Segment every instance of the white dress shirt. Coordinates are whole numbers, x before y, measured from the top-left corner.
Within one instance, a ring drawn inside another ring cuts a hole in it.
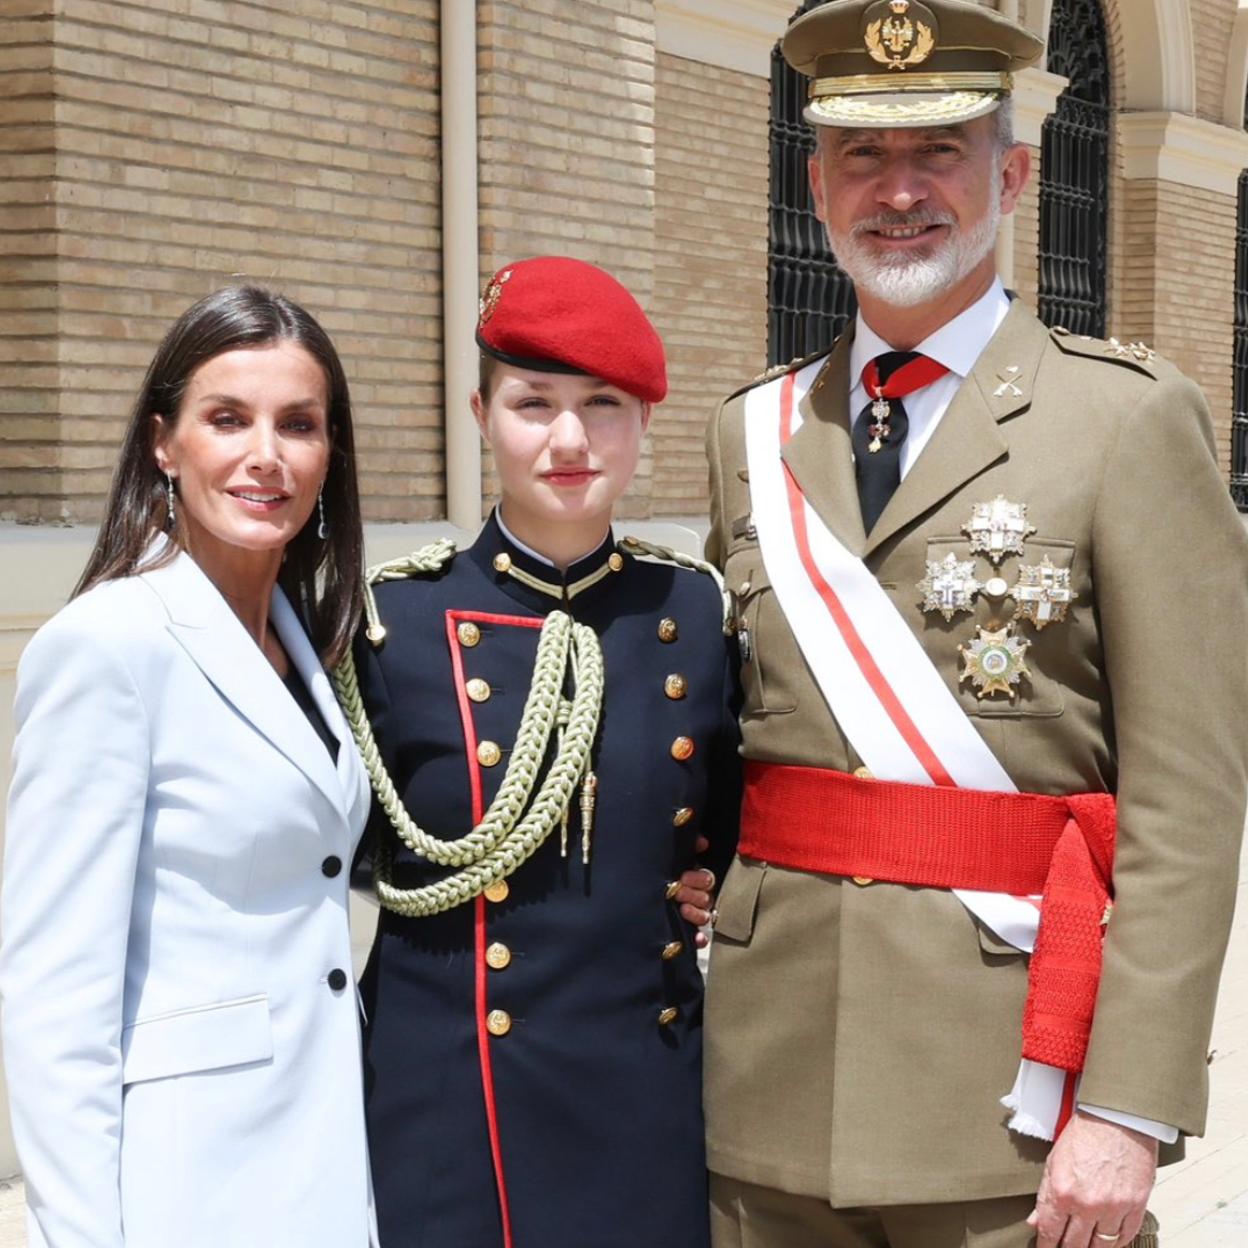
[[[906,396],[903,400],[910,430],[901,446],[900,475],[903,480],[931,437],[957,391],[1008,313],[1010,301],[1000,280],[996,278],[989,290],[976,302],[920,343],[914,350],[945,365],[949,370],[946,375]],[[850,358],[850,414],[854,420],[872,398],[861,379],[866,365],[880,354],[896,350],[872,329],[859,310]]]
[[[949,372],[937,380],[906,395],[903,401],[910,426],[900,454],[900,475],[903,480],[931,438],[956,393],[1009,311],[1010,300],[999,277],[980,299],[921,342],[914,350],[945,365]],[[873,358],[896,349],[872,329],[859,310],[857,316],[855,334],[850,356],[850,415],[854,421],[871,398],[863,382],[863,371]],[[1079,1110],[1155,1137],[1164,1144],[1177,1141],[1178,1128],[1119,1111],[1079,1103]]]

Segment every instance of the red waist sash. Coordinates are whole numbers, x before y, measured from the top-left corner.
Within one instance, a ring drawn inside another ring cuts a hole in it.
[[[923,786],[863,779],[835,771],[748,761],[739,851],[743,856],[798,870],[937,888],[1000,892],[1020,896],[1041,895],[1039,932],[1031,960],[1024,1020],[1023,1057],[1071,1071],[1083,1068],[1102,965],[1102,937],[1112,892],[1112,871],[1116,826],[1116,803],[1112,794],[1096,793],[1055,796]]]

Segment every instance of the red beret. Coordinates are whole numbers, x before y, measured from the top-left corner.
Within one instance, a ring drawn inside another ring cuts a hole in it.
[[[659,403],[667,393],[664,344],[633,295],[610,274],[591,264],[568,257],[539,257],[515,262],[499,270],[489,283],[481,300],[476,339],[482,350],[507,364],[544,371],[593,375],[645,401]]]

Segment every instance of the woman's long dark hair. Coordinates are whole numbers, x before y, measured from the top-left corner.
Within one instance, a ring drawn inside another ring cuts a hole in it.
[[[315,512],[286,547],[278,581],[304,619],[323,662],[332,666],[348,648],[362,609],[363,543],[348,385],[339,357],[326,332],[306,310],[283,296],[249,284],[220,289],[189,308],[168,331],[148,369],[125,435],[119,463],[94,548],[73,596],[103,582],[169,563],[178,550],[172,543],[158,559],[144,562],[144,555],[168,521],[166,483],[154,457],[157,413],[170,428],[176,423],[189,379],[199,366],[224,352],[290,341],[302,347],[322,366],[327,382],[330,460],[323,493],[329,533],[324,542],[317,537],[318,518]]]

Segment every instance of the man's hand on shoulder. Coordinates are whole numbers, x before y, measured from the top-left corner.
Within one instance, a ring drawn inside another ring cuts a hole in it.
[[[1079,1111],[1070,1121],[1050,1152],[1037,1197],[1037,1206],[1029,1221],[1037,1230],[1037,1248],[1126,1248],[1139,1232],[1156,1176],[1158,1141],[1152,1137]]]
[[[693,868],[681,874],[673,899],[679,903],[682,916],[689,922],[700,929],[712,922],[716,880],[713,872],[705,868]],[[695,937],[695,946],[702,949],[709,943],[705,931],[699,930]],[[698,836],[695,851],[703,854],[710,845],[706,837]]]

